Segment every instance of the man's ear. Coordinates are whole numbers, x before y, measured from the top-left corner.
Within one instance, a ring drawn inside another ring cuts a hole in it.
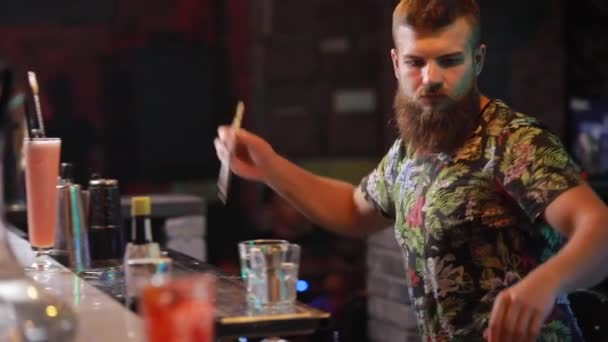
[[[486,46],[485,44],[481,44],[475,49],[474,56],[474,64],[476,75],[477,76],[479,76],[483,69],[483,68],[485,61],[486,50]]]
[[[390,52],[392,63],[394,71],[394,74],[397,79],[399,78],[399,59],[397,50],[394,48],[392,48]]]

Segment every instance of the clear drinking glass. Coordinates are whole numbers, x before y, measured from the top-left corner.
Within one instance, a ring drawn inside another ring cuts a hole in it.
[[[298,272],[300,260],[300,246],[284,240],[251,240],[238,243],[241,265],[241,275],[246,285],[247,299],[248,304],[251,308],[262,310],[268,313],[278,313],[287,312],[292,309],[296,299],[296,286],[298,279]]]
[[[30,244],[36,251],[35,261],[25,269],[31,271],[56,271],[62,268],[53,263],[48,253],[54,246],[57,220],[57,189],[59,170],[61,142],[61,138],[26,138],[24,142],[26,185],[28,226],[28,233]]]

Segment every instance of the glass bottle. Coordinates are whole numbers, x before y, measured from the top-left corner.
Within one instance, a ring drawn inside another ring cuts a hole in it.
[[[162,257],[159,244],[153,241],[150,216],[151,212],[151,202],[148,196],[132,197],[131,208],[132,218],[130,242],[127,245],[124,259],[125,267],[126,304],[131,309],[136,311],[138,306],[138,301],[142,290],[149,285],[162,283],[169,278],[172,264],[170,258]]]

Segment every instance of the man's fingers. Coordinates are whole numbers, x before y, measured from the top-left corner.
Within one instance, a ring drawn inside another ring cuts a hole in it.
[[[509,299],[508,311],[506,311],[503,320],[501,340],[510,341],[521,340],[517,335],[517,325],[523,312],[525,310],[519,302],[514,298],[510,295],[506,295]]]
[[[515,341],[527,341],[528,333],[528,329],[530,322],[533,317],[535,310],[527,307],[526,307],[521,303],[517,303],[517,299],[512,299],[512,306],[519,306],[519,311],[516,317],[512,317],[515,323],[512,327],[512,333],[511,338]]]
[[[537,338],[540,333],[540,332],[542,325],[542,318],[541,313],[537,311],[533,313],[528,326],[527,335],[527,340],[530,341],[536,341]]]
[[[505,333],[503,328],[504,326],[504,318],[509,308],[510,303],[510,298],[505,292],[501,292],[497,297],[494,303],[489,323],[489,342],[497,342],[502,340],[500,337]]]

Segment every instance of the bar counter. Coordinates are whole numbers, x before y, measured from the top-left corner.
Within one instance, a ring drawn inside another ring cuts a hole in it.
[[[229,341],[233,338],[244,337],[285,336],[316,334],[315,340],[331,340],[331,332],[329,328],[330,315],[300,303],[292,310],[279,314],[268,315],[248,308],[245,299],[245,289],[240,279],[224,275],[212,266],[175,251],[168,250],[167,255],[173,259],[173,272],[177,275],[196,272],[213,272],[217,278],[217,292],[215,326],[216,340]],[[86,272],[78,276],[65,267],[65,271],[41,275],[29,274],[37,282],[48,291],[57,296],[64,302],[72,306],[78,317],[78,327],[75,341],[111,341],[115,342],[128,341],[146,341],[143,332],[143,321],[137,314],[125,307],[123,297],[124,280],[120,271],[111,277],[96,277]],[[21,265],[31,264],[34,256],[28,241],[8,230],[9,242]]]

